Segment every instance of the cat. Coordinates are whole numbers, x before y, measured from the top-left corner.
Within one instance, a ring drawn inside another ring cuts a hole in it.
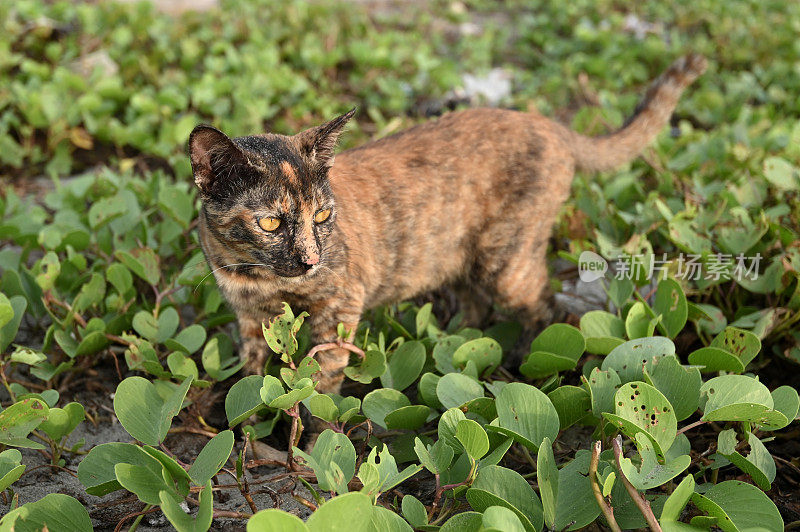
[[[306,311],[315,343],[335,341],[339,322],[354,333],[364,309],[395,302],[461,279],[475,279],[492,293],[496,302],[532,322],[548,311],[546,250],[553,223],[569,192],[574,170],[595,171],[611,170],[635,158],[665,126],[682,92],[706,69],[706,59],[692,53],[675,61],[652,85],[630,119],[618,132],[598,138],[585,137],[539,114],[497,109],[468,109],[450,114],[334,156],[335,141],[354,114],[354,109],[326,123],[291,136],[268,134],[231,138],[211,126],[198,125],[189,136],[189,156],[202,203],[199,219],[200,243],[222,293],[237,315],[242,343],[240,351],[249,372],[262,374],[268,354],[261,323],[281,313],[284,300],[296,311]],[[350,352],[339,347],[317,354],[321,369],[318,391],[338,393]]]

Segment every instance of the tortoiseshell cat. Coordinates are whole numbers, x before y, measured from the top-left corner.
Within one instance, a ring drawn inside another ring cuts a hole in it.
[[[636,157],[666,124],[683,90],[705,70],[706,60],[691,54],[676,61],[650,88],[629,122],[617,133],[597,138],[584,137],[536,113],[494,109],[472,109],[454,113],[338,155],[334,166],[334,146],[353,110],[325,124],[291,136],[265,134],[231,139],[211,126],[200,125],[190,134],[189,149],[195,181],[201,192],[200,239],[209,264],[225,297],[237,313],[243,344],[240,352],[250,372],[263,373],[267,352],[260,324],[281,312],[281,301],[288,301],[296,311],[307,310],[315,342],[328,342],[336,339],[338,322],[353,332],[364,309],[405,299],[458,279],[476,279],[493,294],[499,304],[533,319],[549,304],[542,294],[548,284],[545,254],[552,225],[569,192],[574,170],[610,170]],[[338,392],[350,352],[337,348],[317,355],[322,371],[319,390]]]

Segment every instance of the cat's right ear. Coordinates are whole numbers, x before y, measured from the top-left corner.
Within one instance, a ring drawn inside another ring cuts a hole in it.
[[[244,162],[246,159],[240,148],[235,145],[231,139],[218,129],[207,125],[197,125],[191,133],[189,139],[189,154],[195,182],[202,193],[209,194],[216,180],[224,169],[233,164]]]

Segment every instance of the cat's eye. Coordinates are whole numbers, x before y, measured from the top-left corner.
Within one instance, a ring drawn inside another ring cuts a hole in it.
[[[319,224],[324,222],[330,217],[331,211],[330,209],[326,209],[319,211],[315,214],[314,219],[315,222]]]
[[[259,226],[264,230],[269,232],[273,232],[279,227],[281,222],[279,218],[271,217],[266,217],[264,218],[260,218],[258,221]]]

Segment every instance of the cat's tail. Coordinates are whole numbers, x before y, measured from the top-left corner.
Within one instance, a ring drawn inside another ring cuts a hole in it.
[[[683,91],[705,71],[708,61],[700,54],[689,54],[677,60],[658,78],[653,82],[633,114],[621,129],[609,135],[593,138],[584,136],[572,131],[568,132],[570,146],[578,168],[587,171],[601,171],[613,169],[635,158],[657,135],[667,123]]]

